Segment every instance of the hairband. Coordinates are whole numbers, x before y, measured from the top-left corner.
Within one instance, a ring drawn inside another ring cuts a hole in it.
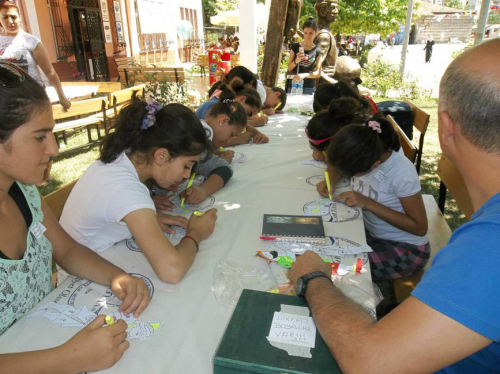
[[[142,121],[141,130],[145,130],[153,126],[156,121],[156,114],[162,109],[162,105],[156,102],[154,98],[150,96],[146,100],[148,104],[145,108],[147,112]]]
[[[221,102],[224,104],[232,103],[235,102],[231,99],[225,99]]]
[[[382,132],[380,123],[379,123],[376,121],[369,121],[367,125],[368,127],[372,128],[373,131],[375,131],[380,134]]]
[[[323,139],[317,140],[311,138],[308,133],[308,131],[306,128],[305,133],[306,135],[309,140],[309,141],[315,145],[319,145],[327,141],[332,139],[333,136],[328,137]]]

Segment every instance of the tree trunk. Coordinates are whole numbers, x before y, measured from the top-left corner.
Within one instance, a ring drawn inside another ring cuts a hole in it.
[[[277,0],[273,0],[271,4],[266,39],[264,54],[263,67],[261,77],[262,82],[267,86],[270,87],[276,86],[282,55],[282,48],[284,36],[285,26],[289,1]]]

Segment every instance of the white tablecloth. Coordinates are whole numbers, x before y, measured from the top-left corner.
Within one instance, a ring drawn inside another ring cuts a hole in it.
[[[274,115],[269,124],[260,129],[270,137],[270,143],[263,145],[248,145],[235,147],[235,151],[244,153],[247,160],[243,163],[234,165],[234,176],[228,185],[214,195],[219,217],[214,234],[200,245],[200,250],[193,265],[180,283],[176,285],[163,283],[156,276],[142,253],[130,250],[124,242],[102,253],[104,257],[129,272],[142,275],[154,291],[151,304],[139,319],[146,321],[165,321],[163,329],[145,341],[132,340],[130,348],[116,365],[105,373],[183,373],[196,374],[211,373],[213,369],[213,356],[233,310],[219,305],[214,296],[213,288],[214,268],[222,259],[231,259],[269,271],[269,266],[265,261],[254,256],[256,250],[265,250],[266,244],[259,239],[263,213],[302,215],[304,205],[318,198],[315,186],[308,183],[308,178],[316,176],[323,177],[325,169],[301,164],[301,161],[311,159],[311,150],[303,131],[308,118],[294,114]],[[44,318],[23,318],[0,337],[0,352],[17,352],[51,347],[64,343],[76,333],[77,328],[64,328]],[[91,310],[99,298],[106,297],[106,306],[101,309],[100,313],[117,311],[116,300],[105,287],[70,277],[39,304],[42,305],[52,301],[77,307],[85,305]],[[326,234],[347,239],[361,244],[366,242],[361,214],[357,219],[342,223],[325,222]],[[363,276],[369,276],[369,268],[365,267]],[[314,177],[309,182],[314,184]]]
[[[86,96],[95,94],[99,88],[98,84],[94,86],[63,86],[63,91],[67,99],[71,100]],[[46,91],[48,96],[51,103],[55,103],[59,101],[59,98],[56,91],[54,87],[48,86],[50,87],[46,87]]]

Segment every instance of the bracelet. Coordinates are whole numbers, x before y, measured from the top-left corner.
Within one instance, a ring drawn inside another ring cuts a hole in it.
[[[191,239],[195,244],[197,251],[198,253],[199,249],[199,245],[197,241],[191,236],[189,235],[185,235],[181,240],[182,240],[186,238]]]

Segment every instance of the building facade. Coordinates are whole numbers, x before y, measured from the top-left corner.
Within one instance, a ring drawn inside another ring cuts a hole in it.
[[[116,78],[118,74],[114,57],[135,57],[137,61],[144,65],[176,65],[193,60],[195,54],[203,50],[203,17],[201,0],[18,0],[24,29],[28,32],[40,38],[48,52],[54,67],[63,82],[80,77],[90,81],[104,81]]]

